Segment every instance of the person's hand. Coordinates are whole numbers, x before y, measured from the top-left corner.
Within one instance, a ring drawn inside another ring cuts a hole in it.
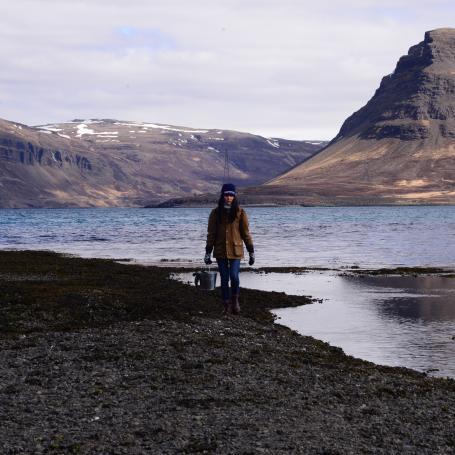
[[[212,264],[211,255],[208,253],[206,253],[204,257],[204,261],[206,265],[208,265]]]
[[[249,253],[249,265],[252,266],[255,262],[255,254],[253,253]]]

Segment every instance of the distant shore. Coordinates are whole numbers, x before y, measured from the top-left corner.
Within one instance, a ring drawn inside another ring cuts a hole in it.
[[[455,380],[429,378],[424,374],[402,368],[382,367],[344,355],[342,351],[310,337],[302,336],[274,322],[270,309],[311,303],[311,299],[274,292],[242,290],[242,317],[221,317],[218,292],[205,293],[168,278],[173,269],[120,264],[112,260],[84,259],[47,252],[0,251],[0,362],[2,373],[0,384],[0,445],[3,453],[326,453],[455,453]]]
[[[290,196],[284,196],[274,202],[273,198],[266,198],[258,199],[239,193],[239,201],[243,207],[269,207],[274,208],[305,207],[333,207],[412,207],[441,206],[455,206],[454,202],[436,202],[430,203],[424,200],[414,201],[392,200],[382,199],[348,198],[333,198],[329,200],[322,199],[318,200],[297,198]],[[160,202],[148,204],[141,208],[212,208],[216,206],[218,195],[204,195],[191,197],[173,198]]]

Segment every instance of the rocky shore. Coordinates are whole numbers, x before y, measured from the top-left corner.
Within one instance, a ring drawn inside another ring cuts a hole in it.
[[[432,378],[410,370],[379,366],[344,355],[342,351],[310,337],[305,337],[275,323],[268,309],[310,303],[312,299],[244,289],[242,293],[242,317],[221,317],[217,293],[204,293],[169,278],[170,269],[119,264],[112,261],[79,259],[45,252],[0,252],[0,446],[2,454],[254,454],[258,453],[351,454],[367,453],[384,454],[455,454],[455,381]]]

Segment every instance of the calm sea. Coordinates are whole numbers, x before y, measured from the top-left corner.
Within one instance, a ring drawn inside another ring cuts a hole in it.
[[[455,207],[390,207],[246,208],[250,221],[250,228],[254,238],[258,266],[277,266],[288,265],[332,268],[355,265],[363,267],[428,266],[455,266]],[[174,261],[200,264],[204,253],[207,220],[210,209],[205,208],[177,209],[4,209],[0,209],[0,249],[45,249],[76,254],[85,257],[130,258],[146,264],[163,261]]]

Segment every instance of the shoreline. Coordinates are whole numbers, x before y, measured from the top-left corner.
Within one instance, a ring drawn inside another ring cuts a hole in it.
[[[388,267],[384,265],[373,267],[354,265],[343,265],[336,267],[290,265],[252,267],[247,265],[246,259],[241,268],[241,272],[266,273],[302,273],[318,271],[372,275],[408,275],[417,274],[422,275],[426,274],[443,276],[447,274],[450,276],[455,275],[455,268],[453,265],[409,266],[404,266]],[[77,258],[91,260],[100,260],[113,261],[125,265],[162,268],[172,272],[185,272],[196,271],[209,268],[200,260],[162,259],[154,261],[142,261],[132,258],[98,257],[82,256],[78,253],[74,253],[49,249],[2,248],[0,252],[18,252],[54,253],[67,257]],[[210,268],[217,269],[216,261],[214,260]]]
[[[363,207],[367,208],[378,207],[450,207],[455,206],[455,203],[449,202],[445,203],[441,202],[430,203],[426,202],[398,202],[382,203],[378,202],[369,204],[367,203],[356,203],[352,204],[342,203],[337,204],[333,203],[310,204],[306,204],[298,202],[294,203],[271,203],[242,203],[242,207],[267,208],[336,208]],[[219,196],[215,196],[213,201],[205,203],[183,205],[179,203],[172,205],[173,200],[167,200],[154,204],[149,205],[119,206],[37,206],[33,207],[29,206],[19,207],[0,207],[0,210],[58,210],[79,209],[83,210],[100,209],[166,209],[170,208],[174,209],[179,208],[185,209],[192,208],[205,208],[203,209],[213,208]],[[167,204],[171,201],[171,206]]]
[[[348,356],[339,349],[275,323],[270,309],[312,303],[308,298],[277,293],[245,289],[242,293],[242,315],[238,317],[220,317],[221,308],[217,295],[200,291],[168,278],[171,269],[119,264],[112,260],[85,259],[46,252],[20,251],[0,251],[0,323],[2,327],[0,356],[3,375],[0,386],[1,444],[4,453],[107,453],[392,453],[452,453],[455,449],[455,380],[434,378],[406,368],[380,366]]]

